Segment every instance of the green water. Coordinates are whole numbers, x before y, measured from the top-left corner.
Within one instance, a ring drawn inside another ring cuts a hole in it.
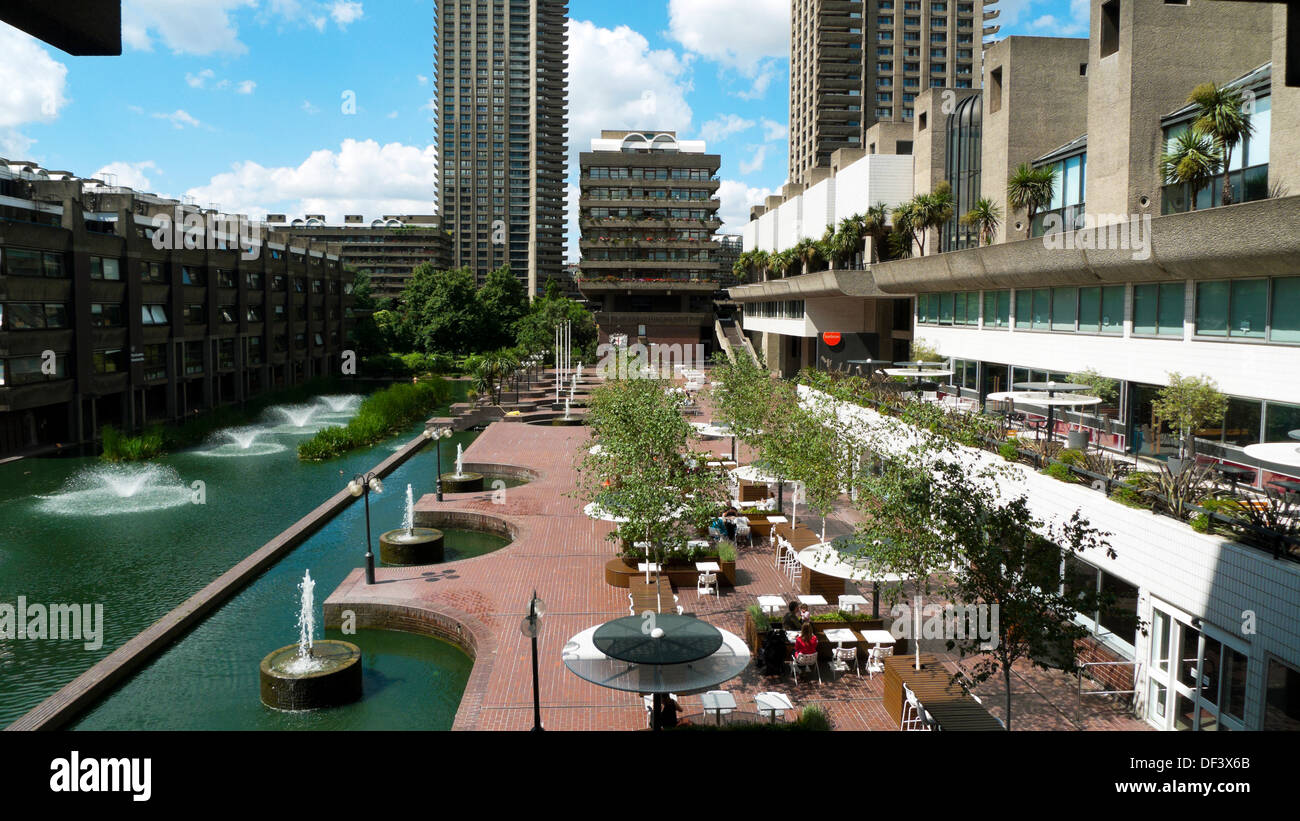
[[[80,641],[0,641],[0,727],[13,721],[342,488],[354,474],[373,467],[422,430],[418,424],[404,435],[331,463],[299,463],[292,449],[304,436],[282,430],[256,442],[249,452],[269,451],[264,442],[285,448],[255,456],[212,457],[202,448],[157,460],[157,468],[176,472],[133,497],[118,500],[97,488],[78,495],[69,480],[99,464],[91,459],[41,459],[0,465],[0,605],[25,596],[29,602],[103,604],[104,646],[88,651]],[[365,551],[365,508],[358,500],[85,716],[80,726],[101,728],[426,727],[448,727],[468,674],[470,661],[455,648],[426,638],[367,632],[351,639],[367,653],[367,700],[328,716],[303,717],[266,710],[257,698],[257,664],[266,653],[297,640],[298,583],[308,567],[317,581],[317,607],[349,572],[362,564]],[[385,493],[371,495],[372,534],[401,527],[407,482],[419,496],[433,489],[434,449],[427,447],[385,480]],[[473,556],[500,547],[502,542],[484,534],[450,534],[447,547]],[[467,446],[475,436],[467,432],[444,444],[444,469],[458,442]],[[204,504],[194,504],[193,482],[203,482]],[[127,512],[141,499],[158,508],[145,512]],[[340,423],[347,414],[333,414],[312,423]]]

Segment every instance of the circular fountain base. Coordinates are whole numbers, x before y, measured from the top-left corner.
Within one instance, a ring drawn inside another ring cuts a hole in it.
[[[478,492],[484,490],[484,475],[477,473],[467,472],[460,476],[450,473],[443,474],[441,478],[442,488],[445,493],[455,493]]]
[[[260,689],[262,702],[271,708],[288,711],[314,710],[344,705],[358,700],[362,694],[361,649],[355,645],[344,641],[324,640],[314,643],[312,655],[320,668],[307,672],[290,672],[288,668],[298,657],[298,644],[278,649],[264,657],[260,667]]]
[[[394,530],[380,536],[380,558],[384,564],[394,566],[419,566],[439,563],[444,560],[444,535],[442,531],[430,528],[414,528],[409,532],[405,529]]]
[[[567,427],[574,426],[581,426],[585,424],[583,417],[572,417],[567,419],[563,418],[557,418],[550,420],[549,424],[553,426],[563,426]]]

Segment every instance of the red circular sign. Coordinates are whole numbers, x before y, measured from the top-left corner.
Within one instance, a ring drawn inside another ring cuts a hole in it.
[[[842,334],[838,332],[825,332],[822,337],[825,344],[829,347],[833,348],[839,346],[842,341]]]

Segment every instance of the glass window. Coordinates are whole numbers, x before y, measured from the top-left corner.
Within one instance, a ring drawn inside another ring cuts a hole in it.
[[[1185,287],[1183,283],[1166,283],[1159,286],[1159,327],[1158,332],[1162,335],[1171,335],[1182,336],[1185,311]]]
[[[40,304],[32,304],[16,303],[9,306],[7,321],[7,329],[12,331],[41,329],[45,328],[45,320],[44,307]]]
[[[1032,291],[1021,290],[1016,292],[1016,329],[1028,329],[1032,327]]]
[[[1272,318],[1271,340],[1275,342],[1300,342],[1300,277],[1285,277],[1272,280]]]
[[[939,320],[940,324],[951,324],[953,317],[953,294],[938,294],[939,304]]]
[[[11,248],[4,251],[6,274],[13,276],[42,276],[44,270],[40,252],[22,249],[15,249]]]
[[[1185,287],[1182,283],[1134,285],[1134,334],[1143,335],[1160,335],[1179,336],[1183,335],[1184,301]]]
[[[43,254],[43,267],[45,276],[57,278],[64,276],[64,260],[62,254],[50,253]]]
[[[1075,326],[1077,303],[1077,291],[1073,288],[1052,288],[1051,331],[1075,331]]]
[[[1099,616],[1099,626],[1127,644],[1134,645],[1138,628],[1138,588],[1107,572],[1101,571],[1101,591],[1105,605]]]
[[[1266,329],[1267,315],[1267,298],[1268,280],[1236,280],[1231,283],[1231,296],[1229,306],[1229,321],[1230,335],[1248,338],[1264,338]]]
[[[1079,318],[1078,331],[1096,333],[1101,330],[1101,290],[1098,286],[1078,289],[1078,314]]]
[[[67,306],[62,304],[47,304],[44,306],[46,325],[47,328],[54,329],[64,328],[68,327]]]
[[[1206,336],[1227,336],[1228,320],[1229,282],[1201,282],[1196,285],[1196,334]]]
[[[160,325],[167,325],[169,322],[165,306],[160,305],[147,306],[149,310],[154,323]]]
[[[1288,435],[1290,431],[1300,430],[1300,406],[1276,402],[1268,402],[1266,410],[1265,442],[1289,441]]]
[[[966,324],[967,298],[967,294],[963,292],[954,294],[954,324]]]
[[[1033,294],[1033,329],[1038,330],[1050,330],[1051,293],[1049,289],[1034,289]]]
[[[105,258],[92,256],[90,259],[90,275],[92,279],[116,281],[120,280],[120,273],[119,260],[110,258]]]
[[[1269,659],[1267,677],[1267,685],[1264,715],[1261,730],[1300,730],[1300,672],[1293,668],[1275,659]]]

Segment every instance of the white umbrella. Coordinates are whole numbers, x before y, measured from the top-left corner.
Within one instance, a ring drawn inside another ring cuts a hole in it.
[[[1260,461],[1292,468],[1300,468],[1300,445],[1285,443],[1267,443],[1247,446],[1244,450],[1247,455]]]
[[[765,471],[756,465],[748,465],[736,468],[731,471],[732,475],[741,480],[753,482],[772,484],[782,481],[772,474]]]
[[[605,688],[634,693],[683,694],[705,691],[740,675],[750,663],[750,651],[742,638],[726,630],[720,630],[724,643],[715,653],[701,660],[683,664],[661,665],[637,664],[611,659],[595,647],[594,638],[598,625],[586,629],[571,638],[563,648],[562,657],[567,668],[582,679]]]
[[[584,513],[589,517],[596,520],[617,523],[625,523],[631,520],[624,517],[617,516],[602,508],[598,503],[593,502],[588,504],[584,507]]]

